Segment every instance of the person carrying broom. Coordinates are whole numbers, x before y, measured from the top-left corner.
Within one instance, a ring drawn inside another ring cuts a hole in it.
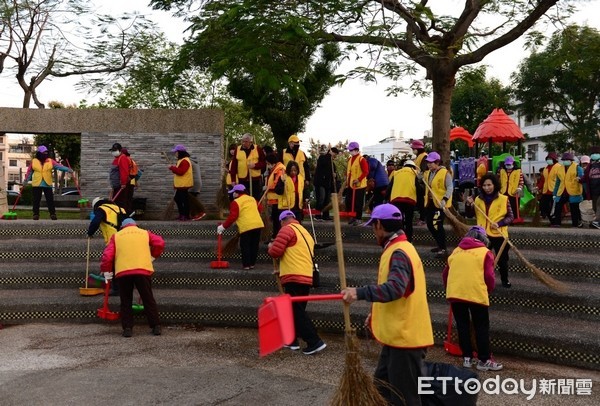
[[[371,225],[377,242],[383,249],[379,264],[377,284],[360,287],[349,287],[341,291],[344,301],[351,303],[357,300],[365,300],[373,303],[371,313],[366,320],[375,338],[383,345],[374,377],[379,391],[388,402],[394,405],[422,405],[418,391],[418,379],[422,374],[426,349],[434,344],[431,320],[427,301],[425,273],[422,262],[414,246],[408,241],[402,229],[403,215],[393,204],[386,203],[375,207],[366,226]]]
[[[238,228],[243,270],[254,269],[258,254],[261,234],[261,230],[264,226],[258,207],[257,202],[254,198],[247,194],[245,186],[241,184],[237,184],[228,192],[233,194],[234,200],[230,203],[229,215],[223,224],[217,227],[217,233],[221,234],[235,222]]]

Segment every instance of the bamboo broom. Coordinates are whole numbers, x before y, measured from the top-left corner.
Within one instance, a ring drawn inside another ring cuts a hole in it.
[[[377,389],[372,378],[364,370],[362,366],[359,354],[359,344],[354,330],[351,326],[349,304],[344,302],[343,308],[345,331],[346,354],[344,371],[341,377],[339,385],[331,401],[331,406],[361,406],[366,405],[380,406],[388,405],[387,401],[383,398]],[[334,224],[336,239],[337,254],[340,284],[342,290],[346,288],[346,279],[342,240],[341,225],[339,212],[338,197],[336,193],[331,193]]]
[[[534,276],[542,283],[551,289],[555,291],[563,293],[569,290],[567,285],[562,282],[558,281],[536,266],[526,259],[523,255],[514,245],[509,239],[507,235],[502,235],[505,241],[514,251],[517,256],[526,267],[530,269]],[[488,222],[493,223],[492,221],[483,210],[476,205],[473,206],[486,218]],[[501,253],[499,250],[499,254]]]

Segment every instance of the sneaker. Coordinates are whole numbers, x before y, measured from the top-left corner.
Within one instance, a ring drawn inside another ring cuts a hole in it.
[[[207,214],[203,212],[199,214],[192,218],[192,221],[198,221],[205,217],[206,215]]]
[[[124,328],[122,334],[122,336],[128,338],[132,337],[132,329],[130,328]]]
[[[292,343],[288,345],[284,345],[284,348],[287,348],[293,351],[301,350],[300,349],[300,348],[298,340],[297,339],[292,342]]]
[[[472,366],[472,361],[470,357],[464,357],[463,360],[463,367],[466,368],[471,368]]]
[[[503,281],[502,284],[503,287],[506,288],[511,288],[512,284],[511,283],[507,281]]]
[[[355,226],[359,226],[363,224],[362,220],[356,219],[354,223],[351,225]]]
[[[598,221],[593,221],[591,224],[591,226],[595,227],[596,229],[600,229],[600,222]]]
[[[577,226],[577,228],[583,228],[583,224],[584,225],[582,221],[580,221]]]
[[[33,215],[32,219],[35,220],[39,220],[39,215]]]
[[[447,256],[447,250],[443,249],[440,249],[435,255],[436,258],[446,258]]]
[[[327,345],[321,340],[318,341],[318,342],[311,346],[307,346],[306,348],[302,350],[303,354],[307,355],[311,355],[319,352],[326,348]]]
[[[162,330],[160,325],[157,325],[152,328],[152,334],[156,336],[162,335],[161,334]]]
[[[57,218],[56,214],[51,214],[50,216],[51,220],[57,220]]]
[[[481,371],[490,371],[488,370],[494,371],[498,371],[503,369],[503,365],[494,361],[494,360],[490,358],[489,360],[488,360],[484,363],[481,361],[478,362],[476,368]]]

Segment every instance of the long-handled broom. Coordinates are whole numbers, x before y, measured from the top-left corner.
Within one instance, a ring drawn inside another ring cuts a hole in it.
[[[89,272],[90,252],[90,244],[91,238],[87,238],[87,245],[86,266],[85,283],[85,287],[78,288],[80,295],[85,296],[91,296],[101,294],[105,291],[101,288],[92,288],[88,287]]]
[[[351,325],[349,304],[344,302],[344,306],[343,310],[344,316],[346,350],[345,367],[338,386],[330,405],[340,406],[359,405],[387,405],[387,401],[382,396],[377,389],[372,378],[364,370],[362,366],[359,354],[359,344],[354,330]],[[331,196],[336,240],[337,254],[340,283],[342,289],[347,288],[346,281],[345,268],[342,239],[341,226],[337,194],[333,193]]]

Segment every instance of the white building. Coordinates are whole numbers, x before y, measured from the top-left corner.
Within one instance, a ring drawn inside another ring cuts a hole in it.
[[[410,146],[404,139],[402,130],[396,136],[395,130],[390,130],[390,136],[380,141],[378,144],[361,147],[361,154],[371,156],[379,160],[384,166],[389,156],[397,154],[404,154],[413,152]]]

